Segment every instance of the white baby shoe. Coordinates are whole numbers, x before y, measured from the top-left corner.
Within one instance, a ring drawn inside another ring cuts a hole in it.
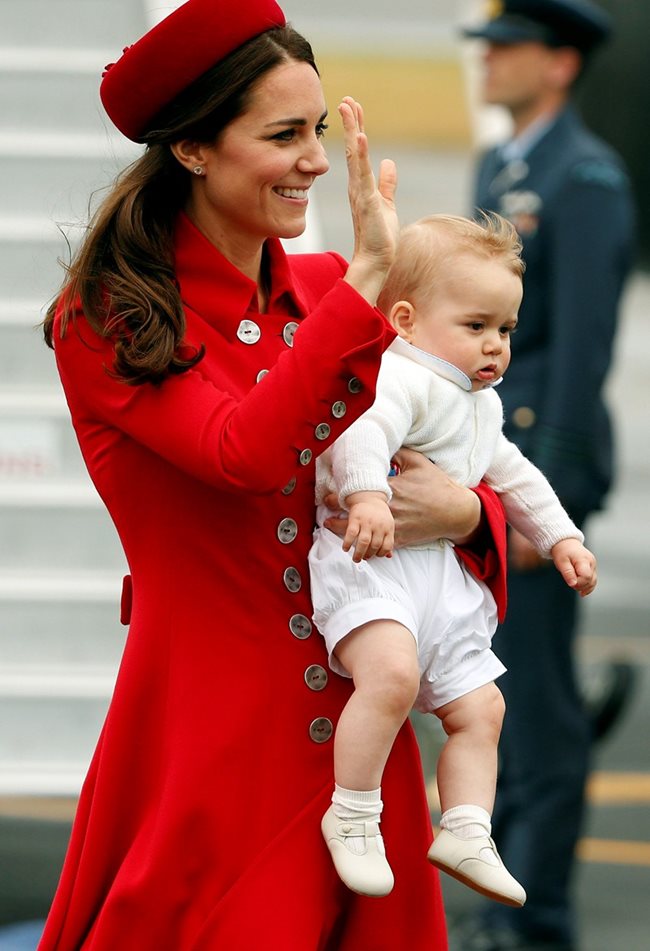
[[[438,868],[485,896],[510,906],[519,907],[523,906],[526,900],[525,890],[507,870],[500,857],[493,840],[487,836],[462,839],[447,829],[442,829],[429,849],[428,860]]]
[[[379,818],[368,820],[343,820],[335,815],[332,805],[322,818],[321,826],[322,834],[329,849],[337,872],[344,884],[353,891],[362,895],[372,897],[382,897],[390,893],[394,884],[393,874],[385,855],[384,843],[379,828]]]

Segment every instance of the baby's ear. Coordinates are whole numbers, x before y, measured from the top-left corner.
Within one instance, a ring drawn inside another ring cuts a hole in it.
[[[412,340],[415,322],[415,308],[409,301],[401,300],[393,304],[388,315],[388,319],[399,335],[401,337],[408,341]]]

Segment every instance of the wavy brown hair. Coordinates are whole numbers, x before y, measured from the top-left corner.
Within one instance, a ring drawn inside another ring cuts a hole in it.
[[[169,145],[187,138],[205,144],[214,144],[227,125],[246,111],[254,86],[263,75],[286,60],[305,62],[317,70],[310,44],[289,25],[267,31],[250,40],[206,72],[157,115],[141,138],[146,147],[144,154],[121,173],[90,222],[85,238],[68,266],[63,287],[48,310],[43,324],[45,341],[53,348],[53,318],[61,301],[61,335],[74,317],[77,299],[88,322],[98,334],[113,340],[115,357],[111,373],[131,385],[161,381],[169,375],[183,372],[198,363],[204,351],[184,347],[185,316],[174,271],[173,233],[175,221],[190,193],[190,175],[174,157]]]

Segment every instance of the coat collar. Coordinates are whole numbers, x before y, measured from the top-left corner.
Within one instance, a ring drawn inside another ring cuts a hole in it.
[[[198,229],[182,211],[177,218],[174,237],[175,257],[175,272],[179,285],[183,304],[221,331],[236,330],[244,314],[256,313],[262,322],[267,314],[259,314],[256,282],[240,272]],[[306,316],[306,310],[294,287],[286,255],[280,241],[274,238],[268,238],[263,250],[267,260],[271,286],[267,311],[268,315],[289,313],[301,318]]]

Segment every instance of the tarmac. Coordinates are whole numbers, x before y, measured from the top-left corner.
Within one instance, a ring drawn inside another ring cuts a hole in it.
[[[616,657],[634,661],[641,671],[637,689],[621,722],[594,751],[594,769],[590,788],[588,817],[580,847],[574,886],[580,934],[579,951],[644,951],[648,948],[650,879],[650,605],[647,483],[650,476],[650,448],[647,419],[647,377],[650,360],[650,274],[635,271],[624,299],[615,360],[607,387],[618,433],[619,477],[606,511],[596,516],[588,530],[588,542],[599,558],[600,586],[586,603],[579,648],[580,669],[586,688],[598,680],[604,661]],[[468,213],[473,160],[469,152],[418,150],[370,141],[374,164],[387,155],[397,160],[399,178],[398,207],[403,224],[432,212]],[[316,206],[309,235],[313,241],[350,256],[353,237],[346,199],[345,165],[341,141],[332,138],[329,149],[332,171],[315,186]],[[477,905],[478,896],[442,875],[446,909],[451,919],[463,916]],[[41,926],[37,923],[12,931],[0,929],[0,951],[33,951]],[[431,781],[439,734],[418,721],[426,775]],[[435,800],[432,795],[432,816],[436,819]]]

